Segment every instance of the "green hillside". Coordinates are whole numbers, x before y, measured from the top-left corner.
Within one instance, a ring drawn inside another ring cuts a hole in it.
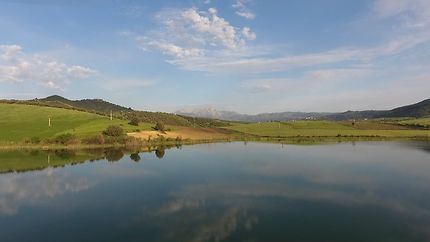
[[[138,127],[129,125],[126,120],[115,119],[111,121],[108,117],[90,113],[67,109],[18,104],[6,104],[0,103],[0,142],[10,141],[17,142],[21,141],[25,138],[38,137],[42,139],[52,137],[62,133],[69,132],[81,137],[96,134],[102,132],[108,125],[121,125],[125,131],[130,131],[137,129],[149,129],[151,124],[143,123]],[[48,118],[51,117],[51,127],[48,126]]]
[[[101,99],[93,99],[71,100],[57,95],[53,95],[45,98],[28,100],[0,100],[0,103],[9,104],[22,104],[47,107],[53,107],[88,112],[98,114],[104,116],[110,116],[111,111],[113,112],[113,116],[120,119],[129,120],[132,118],[137,118],[140,122],[147,123],[156,123],[160,121],[168,125],[181,126],[186,126],[190,127],[194,126],[205,127],[217,127],[230,125],[229,123],[224,121],[204,118],[196,118],[173,114],[174,113],[139,111],[135,110],[111,103]]]

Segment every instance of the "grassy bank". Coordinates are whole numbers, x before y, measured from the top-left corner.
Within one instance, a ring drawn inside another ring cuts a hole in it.
[[[391,123],[384,123],[377,121],[345,122],[321,121],[290,121],[288,122],[271,122],[242,124],[235,124],[225,128],[237,131],[242,133],[265,137],[347,137],[374,137],[387,138],[430,137],[430,130],[424,129],[409,128],[409,127]]]

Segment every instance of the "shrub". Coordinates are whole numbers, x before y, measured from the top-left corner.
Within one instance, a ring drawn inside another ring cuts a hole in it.
[[[69,144],[74,144],[78,142],[78,140],[75,135],[68,133],[64,133],[66,134],[62,134],[55,137],[53,141],[58,144],[64,144],[62,145]]]
[[[165,132],[165,126],[163,122],[159,121],[158,121],[155,126],[154,129],[161,132]]]
[[[41,141],[42,140],[38,137],[36,136],[31,138],[31,143],[34,144],[39,144]]]
[[[103,135],[99,134],[99,135],[92,136],[90,137],[84,138],[82,142],[86,144],[103,144],[105,143],[105,139]]]
[[[139,125],[139,121],[141,121],[136,117],[132,117],[129,123],[131,125],[138,126]]]
[[[112,125],[110,126],[108,126],[103,132],[104,135],[109,136],[115,137],[119,137],[124,135],[124,132],[122,128],[118,126]]]
[[[31,142],[31,140],[29,138],[25,137],[24,139],[23,137],[22,143],[25,144],[30,144]]]

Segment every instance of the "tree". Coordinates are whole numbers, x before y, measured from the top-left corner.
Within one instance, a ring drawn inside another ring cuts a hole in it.
[[[104,134],[107,136],[118,137],[123,136],[124,132],[122,128],[118,126],[112,125],[111,125],[107,127],[106,130],[103,131],[103,135]]]
[[[159,121],[158,121],[155,126],[154,129],[161,132],[165,132],[165,126],[163,122]]]

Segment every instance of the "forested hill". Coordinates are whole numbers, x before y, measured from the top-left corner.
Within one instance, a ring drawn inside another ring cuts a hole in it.
[[[109,114],[111,111],[116,113],[117,112],[121,112],[134,111],[130,108],[128,108],[115,104],[111,103],[101,99],[90,99],[74,100],[70,100],[57,95],[53,95],[48,97],[40,99],[28,100],[31,101],[36,101],[44,103],[51,103],[56,104],[54,103],[66,105],[80,109],[101,113]]]
[[[425,100],[411,105],[408,105],[392,109],[393,110],[379,110],[357,111],[349,111],[342,113],[332,114],[325,117],[325,118],[333,120],[363,119],[383,118],[406,117],[413,117],[417,118],[430,116],[430,98]]]

